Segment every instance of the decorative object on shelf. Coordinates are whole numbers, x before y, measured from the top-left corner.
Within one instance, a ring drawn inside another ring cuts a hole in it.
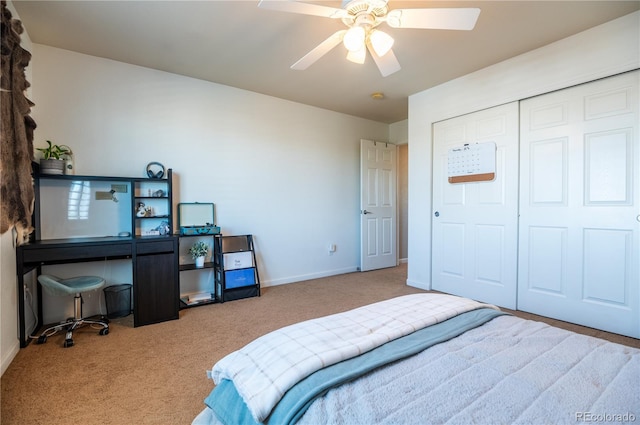
[[[180,227],[180,236],[212,235],[220,233],[220,228],[214,224],[214,203],[202,203],[197,202],[193,203],[178,203],[178,219]]]
[[[113,189],[108,192],[110,193],[112,197],[111,200],[116,203],[120,202],[119,201],[115,194],[117,190]]]
[[[136,209],[136,216],[140,218],[149,217],[154,217],[152,207],[148,206],[147,206],[142,202],[138,202]]]
[[[60,145],[60,147],[65,148],[69,151],[68,152],[62,155],[61,159],[64,161],[64,174],[67,175],[74,175],[75,173],[73,153],[71,149],[66,145]]]
[[[141,202],[139,202],[137,206],[136,212],[136,216],[139,217],[145,217],[147,213],[147,211],[145,207],[145,204]]]
[[[170,227],[168,221],[162,221],[159,226],[158,226],[153,230],[157,230],[159,233],[159,235],[169,235],[170,233]]]
[[[161,189],[159,189],[152,193],[152,197],[161,197],[165,196],[165,192]]]
[[[36,148],[36,150],[41,151],[43,155],[40,161],[40,172],[43,174],[53,174],[60,175],[64,174],[65,159],[72,151],[65,145],[57,145],[48,140],[47,139],[48,147],[44,148]]]
[[[205,242],[201,241],[197,241],[189,250],[189,252],[194,260],[197,268],[200,268],[204,267],[204,260],[209,248]]]
[[[165,168],[161,163],[157,162],[151,162],[147,164],[146,171],[148,177],[154,179],[160,179],[164,176],[165,172]]]

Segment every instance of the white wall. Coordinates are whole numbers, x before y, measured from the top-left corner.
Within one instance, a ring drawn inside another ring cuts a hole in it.
[[[37,124],[34,145],[39,148],[48,140],[73,148],[77,175],[143,176],[147,162],[158,161],[174,170],[174,202],[212,202],[216,203],[217,223],[225,234],[254,234],[261,281],[266,286],[355,271],[359,264],[359,139],[388,140],[388,125],[212,83],[35,44],[32,49],[33,116]],[[19,346],[16,333],[15,253],[4,235],[2,241],[2,349],[3,372]],[[107,277],[108,283],[122,283],[131,270],[119,262],[47,267],[43,270],[63,276],[94,272]],[[45,323],[67,317],[72,304],[45,298]],[[327,248],[330,243],[336,244],[337,251],[329,256]],[[98,309],[95,297],[84,308]]]
[[[389,125],[389,142],[399,145],[406,144],[408,143],[408,120],[403,120]]]
[[[431,286],[431,206],[432,123],[445,119],[582,83],[640,67],[640,11],[626,16],[546,46],[414,95],[409,97],[409,233],[409,259],[407,284],[429,290]]]
[[[16,267],[13,243],[13,236],[12,232],[7,232],[0,237],[0,253],[1,251],[0,264],[0,350],[1,372],[3,373],[17,353],[19,349],[17,312],[18,306],[17,302],[16,271]]]
[[[217,223],[225,234],[254,234],[260,261],[261,278],[266,286],[356,270],[359,259],[359,139],[385,140],[388,136],[388,125],[307,106],[221,85],[35,44],[34,49],[34,117],[38,123],[35,145],[43,145],[47,139],[73,148],[77,174],[127,176],[142,176],[148,161],[158,161],[173,169],[175,176],[174,202],[212,202],[216,203]],[[329,257],[327,250],[328,243],[337,244],[337,252]]]

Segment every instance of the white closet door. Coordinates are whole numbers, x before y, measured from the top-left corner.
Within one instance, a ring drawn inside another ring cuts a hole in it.
[[[517,255],[518,147],[518,103],[514,102],[434,124],[433,203],[432,220],[433,226],[432,249],[432,277],[433,289],[482,301],[513,309],[516,303]],[[477,142],[496,142],[496,178],[492,181],[461,183],[448,183],[448,149]]]
[[[518,300],[517,309],[634,337],[640,337],[640,249],[639,244],[640,222],[640,157],[638,99],[640,73],[636,71],[526,100],[521,103],[521,162]]]

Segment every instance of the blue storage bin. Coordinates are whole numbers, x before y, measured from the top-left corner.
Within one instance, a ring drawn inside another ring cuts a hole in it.
[[[225,281],[226,289],[230,289],[254,285],[256,284],[255,277],[254,268],[250,268],[246,269],[233,270],[225,271]]]

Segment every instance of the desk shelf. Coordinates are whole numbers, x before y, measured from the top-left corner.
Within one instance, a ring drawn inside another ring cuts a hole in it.
[[[189,302],[189,297],[193,293],[181,293],[180,298],[181,303],[180,307],[184,309],[218,302],[215,290],[215,284],[213,284],[208,288],[196,294],[210,294],[210,298],[193,302]],[[206,260],[203,267],[196,267],[195,263],[182,263],[179,265],[180,277],[181,282],[185,276],[184,272],[186,272],[190,275],[195,274],[199,275],[204,272],[212,272],[214,265],[213,261],[207,261]],[[180,244],[185,243],[185,246],[191,246],[192,243],[198,240],[211,239],[214,235],[180,235]],[[209,244],[210,250],[214,250],[214,243]],[[179,251],[186,255],[185,248]],[[212,254],[212,260],[213,260],[214,254]],[[188,244],[184,242],[189,241]]]
[[[203,267],[196,267],[196,265],[191,263],[187,264],[180,264],[179,266],[179,270],[181,271],[196,270],[200,270],[213,268],[213,262],[205,262]]]
[[[215,225],[215,207],[213,203],[192,202],[194,203],[178,203],[178,225],[180,229],[180,244],[185,244],[180,251],[182,258],[179,268],[181,284],[181,308],[189,308],[218,302],[213,274],[215,253],[215,245],[213,241],[214,231],[220,231]],[[193,262],[189,262],[184,258],[191,257],[189,249],[195,242],[204,242],[209,247],[207,258],[211,261],[206,261],[202,267],[197,267]],[[192,297],[196,298],[195,302]]]
[[[181,307],[182,309],[195,307],[203,305],[212,304],[218,302],[215,298],[215,294],[211,293],[209,299],[202,300],[192,301],[189,300],[189,296],[182,296],[180,299],[181,303]]]
[[[132,198],[133,216],[132,220],[133,224],[132,234],[139,236],[144,236],[156,234],[163,235],[171,234],[173,228],[172,203],[172,171],[170,168],[167,172],[167,179],[157,179],[147,178],[135,179],[132,181],[133,191]],[[141,209],[148,209],[147,215],[143,216],[138,215]]]

